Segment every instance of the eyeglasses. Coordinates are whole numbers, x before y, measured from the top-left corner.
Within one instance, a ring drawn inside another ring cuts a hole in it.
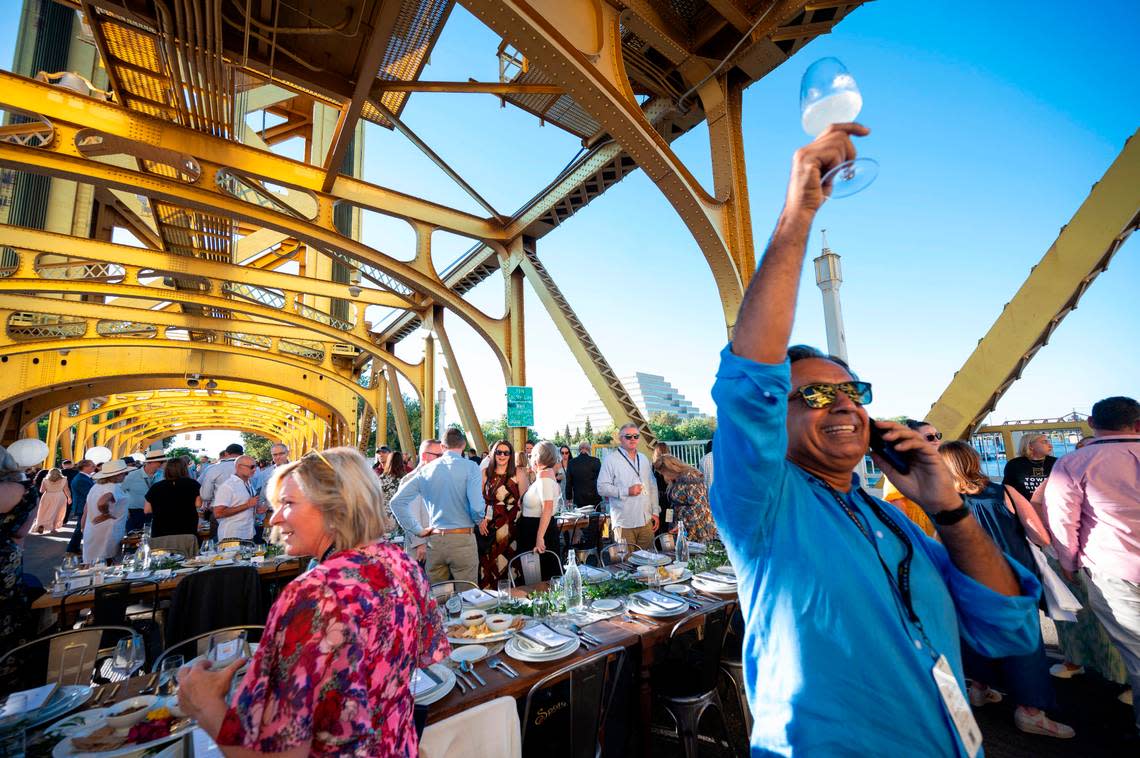
[[[510,451],[504,450],[496,450],[494,454],[497,457],[510,457]]]
[[[943,436],[941,432],[934,433],[929,433],[924,435],[925,439],[929,442],[933,442],[938,440],[942,440]]]
[[[789,399],[799,396],[807,407],[814,409],[821,409],[831,406],[837,399],[839,391],[845,393],[854,404],[861,406],[868,404],[872,401],[872,386],[869,382],[853,381],[838,383],[816,383],[805,385],[793,391]]]
[[[621,437],[626,440],[635,440],[640,438],[640,434],[625,434]]]

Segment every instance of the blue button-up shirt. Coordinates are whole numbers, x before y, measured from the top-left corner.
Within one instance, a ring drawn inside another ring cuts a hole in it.
[[[128,509],[140,510],[144,508],[146,494],[154,482],[154,475],[148,475],[142,467],[130,472],[121,483],[120,488],[126,499]],[[161,467],[154,473],[157,474],[162,471]]]
[[[827,486],[787,460],[787,397],[790,391],[790,364],[761,365],[733,354],[730,346],[723,351],[713,395],[719,413],[714,448],[717,471],[710,507],[739,579],[739,595],[746,625],[743,655],[747,695],[754,717],[752,755],[896,755],[957,756],[965,753],[940,697],[931,669],[938,655],[945,655],[964,691],[959,645],[962,639],[984,655],[998,657],[1033,652],[1040,636],[1036,606],[1039,584],[1027,571],[1011,562],[1024,594],[1010,598],[990,590],[955,568],[942,544],[928,538],[894,507],[880,501],[884,514],[903,529],[915,547],[909,578],[913,603],[933,651],[907,617],[869,541],[845,513]],[[860,484],[854,474],[852,491],[838,494],[865,525],[892,572],[904,554],[903,545],[856,492]]]
[[[404,530],[418,535],[428,526],[434,529],[448,529],[469,528],[482,519],[485,511],[485,503],[481,490],[481,473],[478,465],[453,451],[446,451],[442,456],[407,476],[389,506]],[[422,495],[430,520],[430,524],[421,524],[412,506],[417,495]]]

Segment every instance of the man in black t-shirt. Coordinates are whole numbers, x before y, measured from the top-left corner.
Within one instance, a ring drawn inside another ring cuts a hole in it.
[[[1048,436],[1040,433],[1031,433],[1023,436],[1019,443],[1019,456],[1009,461],[1005,466],[1003,484],[1011,486],[1023,495],[1027,500],[1031,499],[1034,492],[1049,475],[1056,460],[1051,454],[1053,449]]]

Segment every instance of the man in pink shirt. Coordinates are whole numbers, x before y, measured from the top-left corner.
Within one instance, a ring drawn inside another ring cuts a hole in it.
[[[1130,397],[1111,397],[1094,404],[1089,421],[1096,438],[1086,446],[1057,460],[1045,485],[1045,505],[1048,523],[1062,568],[1070,574],[1083,567],[1086,572],[1090,607],[1121,653],[1134,694],[1140,692],[1140,403]],[[1133,704],[1137,727],[1140,731],[1140,699],[1134,698]]]

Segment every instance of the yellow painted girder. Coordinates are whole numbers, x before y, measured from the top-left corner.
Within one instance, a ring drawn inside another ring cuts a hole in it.
[[[505,239],[505,230],[497,220],[477,216],[346,176],[339,176],[329,193],[321,192],[326,175],[322,168],[289,159],[236,142],[222,139],[135,112],[114,103],[94,99],[5,71],[0,71],[0,104],[43,116],[55,126],[69,123],[136,140],[147,145],[161,145],[164,149],[214,161],[234,169],[309,191],[324,198],[322,202],[330,207],[337,199],[349,201],[368,209],[414,222],[423,223],[467,237],[489,241]]]
[[[253,415],[243,406],[207,407],[180,406],[174,405],[166,410],[158,409],[140,410],[129,415],[124,415],[88,426],[92,432],[104,431],[107,437],[118,436],[144,426],[156,429],[168,429],[188,423],[237,420],[257,424],[270,429],[276,429],[278,435],[289,435],[302,430],[314,431],[313,423],[323,424],[323,422],[301,418],[290,420],[285,416],[269,415]]]
[[[105,164],[82,157],[69,139],[64,138],[65,127],[57,126],[58,137],[51,148],[31,149],[0,143],[0,164],[39,173],[108,186],[126,188],[174,203],[241,218],[268,228],[275,228],[319,249],[334,250],[373,266],[433,301],[450,309],[486,340],[499,360],[505,376],[510,372],[504,349],[506,325],[505,319],[495,319],[487,316],[441,282],[431,261],[430,248],[431,226],[413,224],[417,235],[417,256],[411,263],[404,263],[338,233],[331,226],[331,210],[326,225],[307,222],[293,216],[239,200],[215,189],[215,174],[219,166],[202,161],[202,180],[193,185],[155,174],[147,174]],[[227,300],[232,309],[237,301]]]
[[[267,409],[274,415],[290,415],[298,417],[310,417],[306,411],[299,406],[243,393],[221,392],[214,390],[187,390],[184,394],[171,391],[144,393],[140,395],[114,395],[96,409],[79,413],[73,416],[64,415],[65,424],[69,427],[100,415],[133,408],[139,410],[189,407],[197,405],[212,405],[223,404],[229,407],[247,407],[252,410]],[[60,406],[64,411],[68,406]]]
[[[353,298],[348,292],[348,285],[315,278],[266,270],[258,267],[234,264],[111,243],[4,224],[0,224],[0,240],[12,248],[117,264],[134,269],[151,269],[174,275],[185,274],[218,282],[233,282],[280,290],[288,293],[318,295],[356,301],[360,310],[366,305],[377,305],[392,308],[416,308],[417,304],[393,292],[362,287],[359,295]]]
[[[1106,269],[1113,254],[1140,222],[1140,129],[1131,136],[1115,160],[1010,301],[926,416],[950,438],[966,438],[972,433],[1051,335],[1060,322],[1075,306],[1095,277]]]

